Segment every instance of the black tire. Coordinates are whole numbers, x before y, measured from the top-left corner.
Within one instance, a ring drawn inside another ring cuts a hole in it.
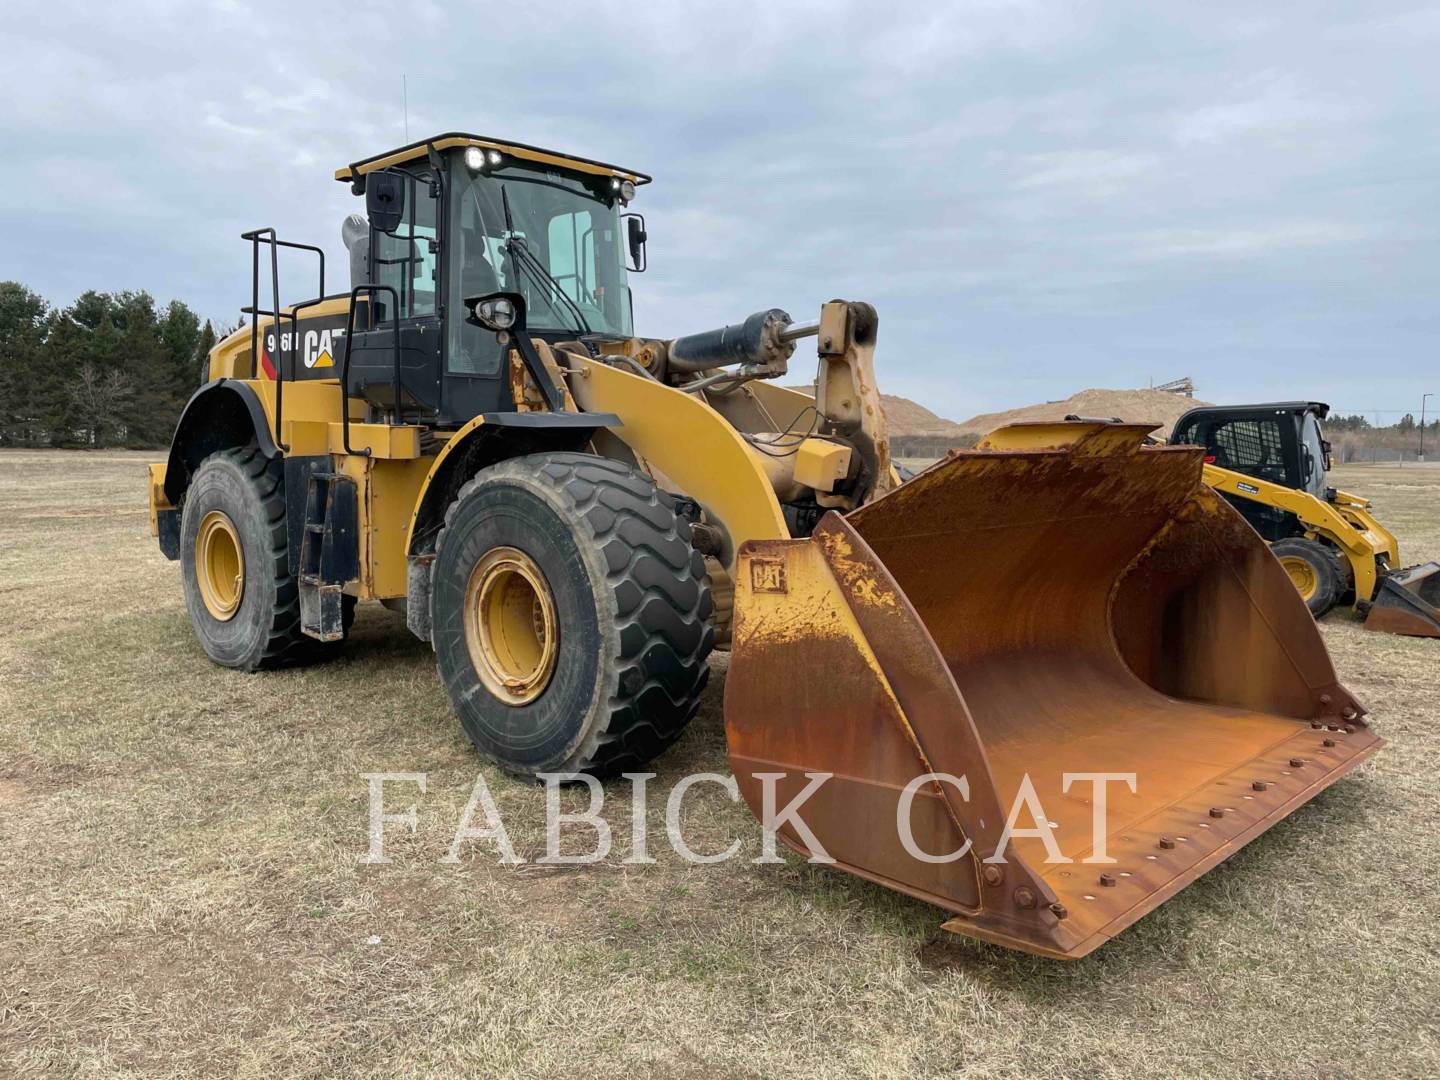
[[[1271,543],[1271,551],[1287,568],[1287,573],[1296,581],[1297,587],[1313,616],[1318,619],[1334,607],[1344,583],[1333,554],[1327,547],[1317,541],[1301,538],[1289,538]]]
[[[697,709],[709,672],[706,659],[714,643],[713,629],[707,622],[712,606],[703,557],[690,546],[688,527],[678,518],[672,497],[657,490],[649,477],[618,461],[582,453],[541,453],[517,458],[485,469],[463,487],[447,512],[432,575],[432,623],[438,670],[465,733],[480,752],[509,772],[529,776],[544,772],[608,776],[639,767],[675,742]],[[518,549],[542,575],[553,605],[556,647],[552,672],[527,702],[507,702],[486,688],[466,634],[467,590],[485,560],[501,549]]]
[[[217,664],[248,671],[307,663],[333,655],[342,642],[319,642],[301,632],[297,580],[289,574],[287,525],[281,462],[270,462],[253,443],[245,447],[218,452],[203,460],[187,489],[182,510],[180,558],[186,604],[194,631],[207,655]],[[238,606],[231,617],[219,620],[205,605],[198,577],[196,543],[201,524],[212,511],[219,511],[233,524],[243,558],[244,581]],[[344,597],[344,629],[348,632],[354,616],[354,597]]]
[[[1347,557],[1335,547],[1325,544],[1324,549],[1331,559],[1335,573],[1336,589],[1335,606],[1350,607],[1356,604],[1353,572]]]

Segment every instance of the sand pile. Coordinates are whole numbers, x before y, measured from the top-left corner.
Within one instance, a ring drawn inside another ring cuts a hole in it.
[[[923,434],[950,435],[954,436],[971,429],[964,429],[952,421],[941,417],[914,401],[897,395],[881,394],[887,425],[892,436]],[[813,396],[814,386],[805,385],[788,387]]]
[[[1148,389],[1130,390],[1086,389],[1062,401],[1042,403],[1001,412],[982,414],[958,423],[939,416],[915,401],[895,395],[881,395],[891,436],[937,435],[941,436],[980,435],[1010,422],[1060,420],[1070,414],[1092,417],[1114,417],[1133,422],[1152,422],[1162,426],[1161,435],[1168,435],[1176,420],[1188,409],[1209,403],[1168,392]],[[814,394],[811,386],[797,386],[790,389]]]
[[[937,434],[944,435],[958,435],[967,430],[953,421],[940,417],[925,407],[907,398],[882,394],[882,402],[891,435]]]
[[[1129,422],[1153,422],[1162,428],[1157,434],[1166,436],[1182,414],[1191,408],[1209,404],[1203,401],[1163,391],[1146,389],[1132,390],[1088,389],[1079,392],[1064,400],[1033,405],[1006,411],[978,415],[952,426],[967,432],[982,434],[1002,425],[1015,422],[1060,420],[1070,414],[1099,418],[1115,417]]]

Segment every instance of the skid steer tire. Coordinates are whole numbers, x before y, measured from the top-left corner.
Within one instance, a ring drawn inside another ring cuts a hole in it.
[[[342,642],[321,642],[302,634],[297,580],[289,573],[287,524],[282,470],[253,445],[219,452],[203,460],[186,492],[182,512],[180,555],[185,599],[192,626],[206,654],[217,664],[248,671],[304,664],[334,656]],[[345,632],[353,622],[355,599],[346,595],[343,610]],[[217,567],[230,567],[236,584],[227,588],[231,573],[217,574]]]
[[[1354,607],[1357,602],[1354,584],[1354,574],[1346,556],[1340,551],[1328,545],[1323,546],[1333,565],[1336,583],[1335,606],[1346,607]]]
[[[1315,541],[1301,538],[1289,538],[1271,543],[1271,551],[1281,563],[1315,618],[1320,618],[1334,607],[1339,597],[1343,582],[1333,555],[1325,546]]]
[[[481,753],[511,773],[609,776],[640,767],[675,741],[696,711],[706,682],[714,632],[707,622],[712,606],[703,557],[693,549],[670,496],[657,490],[649,477],[616,460],[580,453],[543,453],[516,458],[483,470],[459,491],[438,538],[430,603],[437,668],[466,735]]]

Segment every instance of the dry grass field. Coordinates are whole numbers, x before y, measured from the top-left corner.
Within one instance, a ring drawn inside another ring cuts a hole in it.
[[[23,1076],[420,1076],[753,1077],[1432,1076],[1440,1072],[1440,863],[1436,850],[1440,643],[1372,635],[1338,612],[1323,627],[1343,679],[1369,706],[1388,746],[1369,763],[1085,961],[1065,966],[945,935],[939,911],[818,866],[684,863],[663,841],[663,794],[686,772],[726,769],[721,718],[723,655],[697,722],[656,767],[650,822],[652,866],[627,865],[630,802],[612,798],[615,853],[595,867],[502,866],[483,842],[468,844],[458,865],[440,865],[477,774],[487,778],[522,856],[543,854],[544,790],[509,780],[476,759],[451,717],[428,650],[379,606],[363,607],[343,660],[308,670],[249,676],[209,665],[190,635],[177,572],[146,535],[143,454],[0,452],[0,1074]],[[1374,497],[1412,559],[1440,557],[1440,469],[1350,468],[1341,485]],[[699,851],[719,851],[736,837],[758,854],[759,826],[716,785],[700,785],[687,797],[686,838]],[[418,805],[418,830],[387,829],[388,866],[367,866],[367,771],[426,772],[428,787],[392,786],[388,809]]]

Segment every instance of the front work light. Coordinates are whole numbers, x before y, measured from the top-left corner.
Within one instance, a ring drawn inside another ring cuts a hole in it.
[[[488,329],[499,332],[510,329],[516,323],[517,311],[515,305],[510,299],[503,297],[493,297],[478,299],[473,305],[472,312],[474,319]]]

